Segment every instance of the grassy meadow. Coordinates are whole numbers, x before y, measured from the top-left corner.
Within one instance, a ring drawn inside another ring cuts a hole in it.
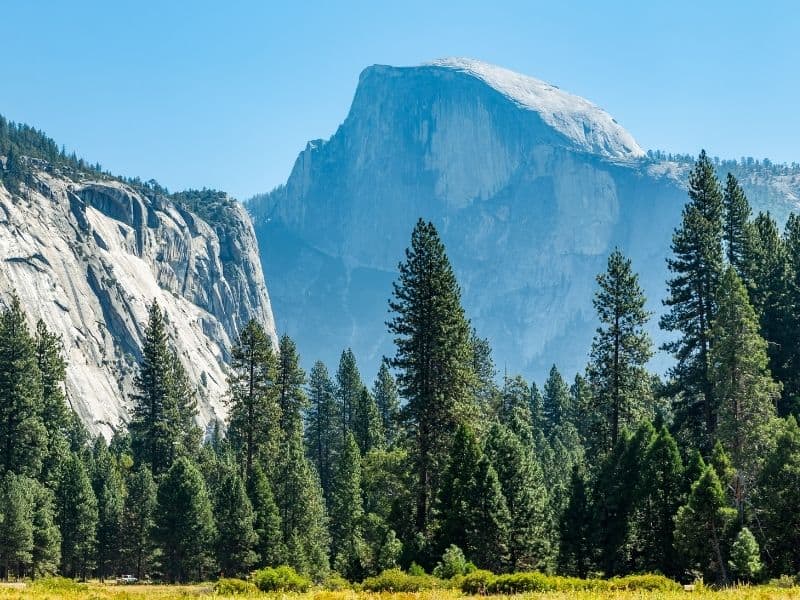
[[[510,596],[467,596],[455,590],[432,590],[408,593],[341,591],[312,591],[305,593],[257,593],[241,595],[221,595],[214,592],[213,584],[177,585],[122,585],[94,583],[62,585],[0,584],[0,600],[175,600],[187,598],[212,598],[216,599],[267,598],[284,600],[459,600],[471,598],[507,598]],[[668,599],[711,598],[722,600],[749,600],[800,599],[800,587],[784,588],[765,586],[754,586],[725,589],[720,591],[704,590],[672,592],[658,591],[600,591],[527,593],[514,596],[515,598],[557,600],[563,599],[596,600],[615,598],[624,599]]]

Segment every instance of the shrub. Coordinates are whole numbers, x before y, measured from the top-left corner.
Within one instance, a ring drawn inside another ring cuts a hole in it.
[[[613,591],[620,591],[624,590],[631,591],[678,591],[682,590],[682,586],[676,582],[662,575],[654,574],[644,574],[640,575],[631,575],[623,577],[613,578],[608,581],[609,589]]]
[[[351,585],[349,581],[336,573],[331,573],[325,580],[322,586],[326,591],[340,591],[350,589]]]
[[[250,582],[239,579],[231,578],[220,578],[214,585],[214,593],[221,595],[234,595],[255,593],[257,589],[256,585]]]
[[[444,553],[441,560],[433,570],[433,575],[442,579],[451,579],[456,576],[465,575],[469,572],[471,563],[468,563],[462,550],[457,546],[451,544]],[[474,564],[471,569],[474,570]]]
[[[253,582],[260,591],[270,592],[279,591],[304,592],[308,591],[311,586],[311,580],[299,574],[292,568],[288,566],[280,566],[273,568],[267,567],[254,572],[252,576]]]
[[[472,595],[482,595],[487,593],[495,578],[494,574],[487,570],[476,570],[463,577],[460,583],[460,588],[465,594]]]
[[[89,587],[84,583],[79,583],[75,580],[62,577],[55,576],[53,577],[48,577],[36,580],[29,584],[28,586],[37,590],[52,592],[79,592],[86,591]]]
[[[422,576],[426,574],[424,568],[417,564],[416,562],[412,562],[407,573],[413,576]]]
[[[399,569],[388,569],[376,576],[370,577],[364,580],[361,585],[361,589],[368,591],[377,592],[391,591],[396,592],[416,592],[424,590],[436,589],[444,587],[444,582],[430,575],[415,575],[410,573],[406,573]]]

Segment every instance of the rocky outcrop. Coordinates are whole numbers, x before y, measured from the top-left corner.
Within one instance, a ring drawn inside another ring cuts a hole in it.
[[[136,365],[140,358],[143,331],[148,304],[157,300],[166,314],[170,336],[192,381],[197,385],[200,425],[225,416],[226,366],[230,345],[241,326],[251,318],[259,319],[275,337],[274,321],[250,218],[237,202],[226,204],[226,224],[208,221],[164,196],[142,193],[116,180],[74,182],[43,167],[33,168],[26,184],[14,195],[0,184],[0,294],[6,298],[14,289],[20,297],[33,324],[40,317],[63,338],[67,363],[67,392],[70,403],[93,433],[109,434],[129,419],[129,397]]]
[[[649,159],[635,141],[609,114],[591,103],[538,80],[475,61],[448,59],[417,67],[372,66],[362,72],[349,115],[330,140],[310,142],[298,158],[286,185],[249,203],[281,327],[296,337],[306,357],[335,363],[343,346],[353,346],[368,377],[376,371],[381,355],[392,353],[392,342],[385,330],[387,300],[415,220],[422,216],[438,226],[462,287],[464,305],[479,334],[490,338],[499,368],[541,379],[554,362],[568,374],[584,367],[596,323],[592,303],[596,274],[603,271],[608,254],[617,245],[633,259],[655,314],[661,313],[670,240],[686,198],[684,186],[688,163]],[[758,207],[774,207],[783,217],[796,202],[786,190],[800,189],[798,182],[780,184],[768,176],[744,181]],[[658,341],[662,339],[654,318],[651,330]],[[664,367],[667,358],[657,357],[654,368]]]

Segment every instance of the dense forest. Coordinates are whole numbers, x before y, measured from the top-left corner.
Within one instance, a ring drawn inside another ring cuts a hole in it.
[[[164,316],[157,304],[151,305],[129,425],[110,440],[90,439],[64,398],[65,364],[59,339],[40,321],[32,332],[16,296],[0,315],[0,568],[4,577],[39,576],[57,572],[69,577],[108,577],[121,572],[174,582],[244,574],[261,566],[286,564],[320,582],[335,572],[353,582],[394,567],[445,573],[454,563],[502,572],[536,570],[584,577],[656,572],[687,581],[700,577],[721,584],[800,572],[800,368],[800,218],[791,216],[783,234],[768,213],[754,216],[734,175],[718,182],[713,162],[702,152],[690,173],[688,202],[673,238],[662,328],[674,334],[665,349],[674,355],[674,366],[663,380],[646,369],[654,350],[645,329],[650,316],[633,264],[617,249],[609,256],[607,270],[598,275],[594,303],[599,324],[584,372],[567,379],[554,367],[541,387],[518,376],[498,378],[489,343],[473,330],[462,306],[459,285],[434,225],[418,221],[389,301],[388,326],[397,347],[368,386],[350,349],[332,371],[319,361],[305,374],[294,341],[283,335],[276,349],[260,323],[248,323],[230,353],[228,420],[203,433],[195,424],[195,393],[166,334]],[[43,148],[70,162],[56,147]]]

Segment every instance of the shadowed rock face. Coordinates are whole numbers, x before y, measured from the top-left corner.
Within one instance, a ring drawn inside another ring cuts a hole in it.
[[[373,376],[381,356],[394,352],[384,324],[397,266],[419,216],[433,221],[441,233],[462,288],[464,305],[480,335],[490,338],[498,368],[540,379],[554,362],[569,375],[584,367],[596,324],[592,304],[596,274],[604,270],[608,254],[617,245],[632,258],[650,300],[650,309],[660,314],[666,275],[665,258],[686,197],[684,186],[688,165],[648,160],[633,138],[602,109],[545,83],[475,61],[450,59],[418,67],[371,66],[362,73],[349,115],[330,140],[310,142],[298,158],[286,185],[249,202],[280,328],[296,337],[307,363],[318,358],[334,364],[342,347],[353,346],[367,377]],[[755,205],[779,206],[782,218],[794,200],[771,182],[757,194]],[[664,368],[667,359],[659,357],[653,367]],[[663,340],[654,320],[652,330],[658,341]]]
[[[62,336],[68,361],[67,390],[69,401],[93,433],[109,434],[129,418],[129,396],[136,365],[141,356],[141,346],[148,305],[155,299],[166,313],[169,334],[192,381],[197,385],[200,425],[226,414],[221,400],[226,390],[225,366],[231,342],[249,318],[259,319],[275,337],[270,301],[260,266],[256,241],[248,215],[238,204],[231,205],[227,227],[208,222],[163,197],[145,197],[122,183],[111,181],[76,183],[43,170],[34,173],[32,184],[13,196],[0,184],[0,293],[6,297],[14,289],[21,299],[32,324],[41,316],[49,327]]]

